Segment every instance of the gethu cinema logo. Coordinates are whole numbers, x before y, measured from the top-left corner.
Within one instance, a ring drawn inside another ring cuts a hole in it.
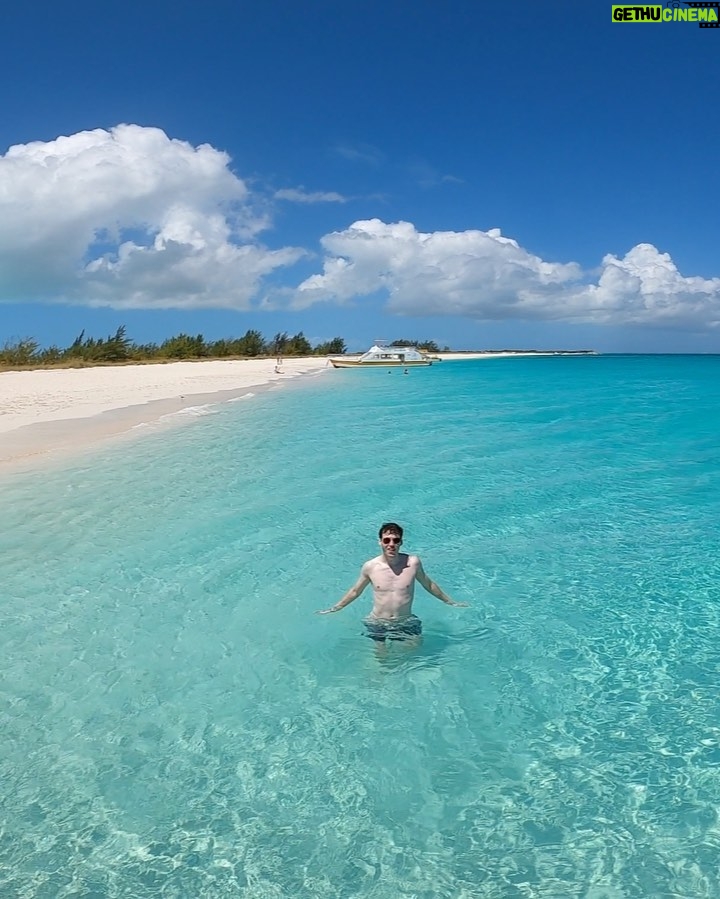
[[[695,22],[701,27],[720,28],[719,18],[720,0],[713,2],[691,2],[686,4],[691,8],[665,7],[661,5],[645,5],[625,4],[612,6],[612,22]]]

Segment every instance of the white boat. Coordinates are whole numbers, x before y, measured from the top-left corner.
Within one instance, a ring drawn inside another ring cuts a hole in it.
[[[349,368],[362,367],[366,368],[379,367],[401,367],[405,368],[432,365],[435,360],[423,353],[413,346],[405,346],[385,345],[379,341],[366,352],[358,357],[330,357],[329,362],[336,368]]]

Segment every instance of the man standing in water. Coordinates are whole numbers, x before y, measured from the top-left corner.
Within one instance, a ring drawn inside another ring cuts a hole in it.
[[[339,611],[359,597],[368,584],[372,584],[374,597],[373,609],[365,622],[368,636],[379,643],[384,644],[386,640],[411,640],[417,643],[422,632],[422,623],[412,612],[415,581],[419,582],[427,591],[446,604],[459,607],[467,607],[467,603],[455,602],[447,596],[437,584],[428,577],[418,556],[400,552],[403,535],[403,527],[393,522],[382,524],[379,530],[379,541],[382,551],[380,555],[367,561],[362,567],[360,577],[354,586],[333,606],[317,613],[326,614]]]

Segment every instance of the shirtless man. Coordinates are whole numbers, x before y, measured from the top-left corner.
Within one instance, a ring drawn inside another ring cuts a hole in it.
[[[468,603],[452,601],[437,584],[428,577],[418,556],[400,552],[403,534],[402,526],[390,521],[379,528],[379,542],[383,553],[363,564],[358,582],[335,605],[317,613],[326,614],[339,611],[359,597],[368,584],[372,584],[374,596],[373,608],[365,623],[368,636],[379,643],[385,643],[385,639],[418,641],[422,631],[421,621],[412,612],[415,581],[419,582],[427,591],[449,606],[466,607]]]

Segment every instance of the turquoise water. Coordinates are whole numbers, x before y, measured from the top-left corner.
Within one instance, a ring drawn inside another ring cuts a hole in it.
[[[16,477],[2,484],[0,746],[0,893],[1,897],[341,899],[718,897],[720,842],[720,608],[717,539],[720,516],[720,357],[544,357],[449,363],[408,373],[332,371],[226,406],[182,429],[156,429],[55,469]],[[376,527],[387,518],[406,525],[406,548],[420,553],[430,576],[468,609],[449,609],[419,589],[415,610],[424,621],[425,642],[411,653],[396,646],[381,660],[360,630],[370,591],[337,616],[314,616],[354,583],[362,562],[377,551]]]

